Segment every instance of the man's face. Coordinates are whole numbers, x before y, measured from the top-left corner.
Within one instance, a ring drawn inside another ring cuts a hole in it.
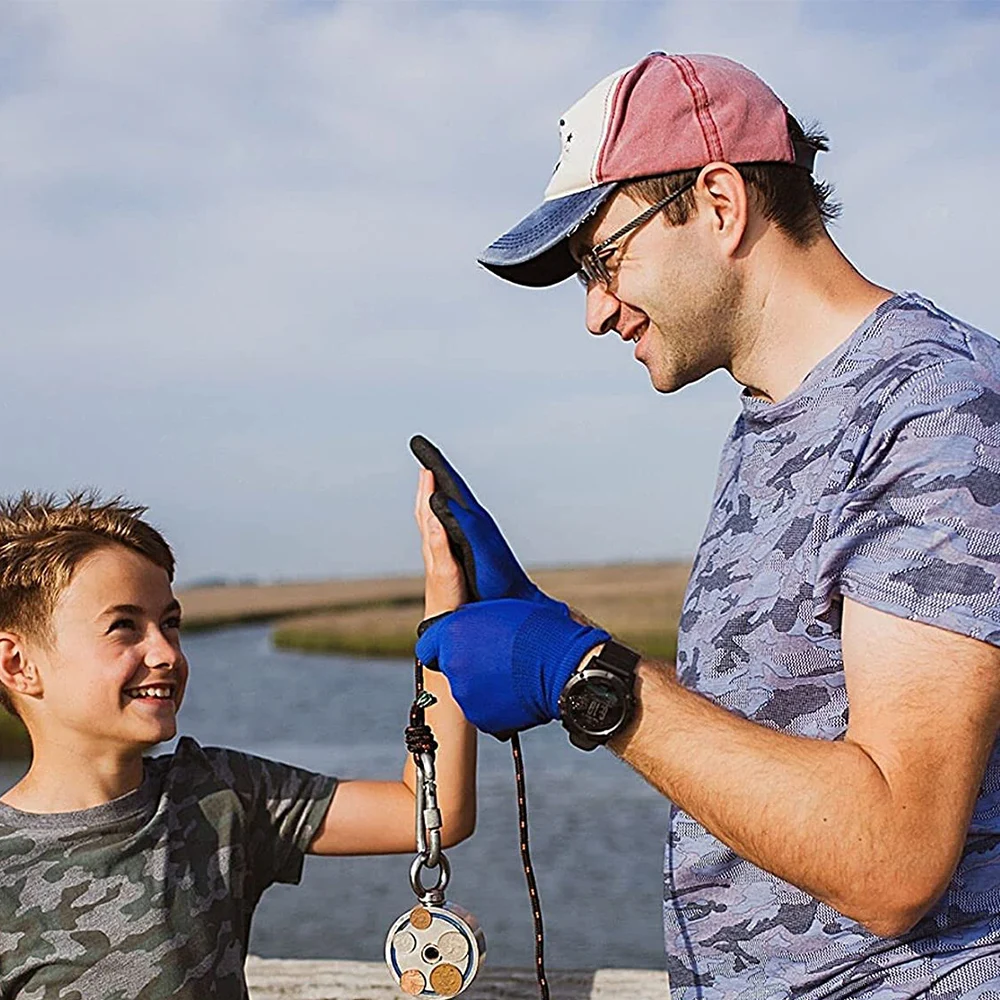
[[[167,573],[143,556],[117,545],[96,551],[82,561],[57,602],[51,621],[51,643],[28,643],[27,655],[37,666],[44,690],[30,711],[41,739],[59,739],[66,744],[137,752],[176,735],[176,714],[182,699],[189,669],[179,643],[180,607],[173,594]]]
[[[641,227],[623,237],[616,252],[606,261],[612,280],[607,288],[593,281],[586,292],[586,321],[588,329],[597,336],[615,330],[626,343],[633,345],[634,357],[647,367],[653,387],[662,392],[671,392],[729,363],[734,315],[738,308],[741,288],[737,272],[719,251],[706,218],[695,212],[683,226],[672,226],[661,212]],[[576,258],[638,216],[648,205],[620,192],[613,195],[605,209],[571,238],[570,249]]]

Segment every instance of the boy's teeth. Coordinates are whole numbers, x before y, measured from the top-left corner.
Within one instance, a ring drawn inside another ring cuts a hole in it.
[[[128,689],[125,693],[133,698],[137,698],[150,697],[162,699],[168,699],[172,697],[172,690],[167,687],[151,687],[147,688]]]

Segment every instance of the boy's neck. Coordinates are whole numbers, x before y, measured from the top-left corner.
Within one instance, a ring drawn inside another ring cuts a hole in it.
[[[0,802],[25,812],[52,813],[83,810],[107,803],[138,788],[143,779],[143,763],[141,750],[123,752],[119,749],[100,752],[93,749],[50,744],[34,747],[31,766],[23,779],[0,798]]]

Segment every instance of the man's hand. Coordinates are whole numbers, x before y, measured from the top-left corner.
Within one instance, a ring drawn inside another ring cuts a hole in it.
[[[504,735],[552,721],[559,716],[558,699],[566,680],[587,654],[611,638],[608,632],[573,621],[566,605],[546,598],[544,602],[504,599],[468,604],[431,625],[417,643],[416,654],[424,664],[438,667],[447,677],[453,694],[469,721],[482,731],[495,735]]]
[[[508,598],[544,603],[556,604],[528,578],[491,515],[481,506],[464,481],[436,447],[424,437],[417,435],[409,441],[412,452],[425,468],[433,474],[436,489],[430,498],[430,506],[444,527],[454,552],[465,573],[469,598],[475,601]]]

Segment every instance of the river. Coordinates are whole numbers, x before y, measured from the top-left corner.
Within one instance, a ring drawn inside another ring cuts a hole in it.
[[[553,724],[522,736],[527,778],[532,853],[545,920],[547,961],[551,968],[662,967],[662,852],[668,803],[605,750],[583,753],[570,746],[561,728]],[[412,694],[412,671],[405,662],[296,654],[271,648],[267,626],[249,626],[189,635],[184,642],[192,674],[179,721],[181,731],[205,745],[224,745],[344,777],[395,778],[405,758],[401,735]],[[308,858],[300,886],[275,885],[265,893],[254,919],[250,951],[266,957],[319,957],[379,960],[389,924],[414,902],[407,876],[410,856],[359,858]],[[449,896],[477,915],[487,934],[490,964],[528,967],[534,961],[530,909],[518,852],[516,807],[509,745],[480,737],[479,823],[475,837],[448,852],[453,871]],[[10,765],[0,768],[0,787],[7,788],[19,775]]]

